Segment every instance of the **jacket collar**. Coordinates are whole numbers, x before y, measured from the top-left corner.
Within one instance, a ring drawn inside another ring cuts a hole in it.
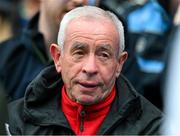
[[[55,67],[53,66],[49,66],[51,67],[48,67],[44,70],[31,82],[27,88],[25,95],[24,104],[24,119],[35,124],[43,126],[52,125],[56,125],[60,124],[64,126],[63,124],[68,124],[63,114],[60,106],[59,101],[61,97],[60,91],[63,84],[59,74],[57,73]],[[65,127],[70,127],[66,125]]]
[[[61,77],[56,71],[55,66],[51,66],[44,69],[31,83],[26,90],[25,99],[24,111],[25,119],[32,122],[32,123],[40,125],[59,125],[70,128],[64,115],[62,112],[59,102],[61,97],[61,94],[59,93],[62,88],[63,84]],[[110,126],[114,126],[115,122],[126,119],[129,120],[133,120],[133,119],[138,117],[141,113],[141,107],[140,100],[138,95],[128,81],[122,75],[117,79],[116,84],[116,89],[117,91],[115,101],[114,101],[111,109],[104,121],[102,126],[100,128],[99,134],[103,134],[109,131]],[[129,115],[133,114],[133,116]]]
[[[119,123],[125,120],[133,121],[138,118],[141,114],[142,113],[142,109],[140,99],[140,97],[127,79],[122,75],[120,75],[116,81],[116,88],[117,92],[116,94],[116,98],[113,104],[111,109],[100,128],[99,134],[109,134],[107,133],[112,130],[110,129],[115,127],[112,127],[117,124],[117,122]],[[130,115],[134,114],[133,115],[133,116]]]

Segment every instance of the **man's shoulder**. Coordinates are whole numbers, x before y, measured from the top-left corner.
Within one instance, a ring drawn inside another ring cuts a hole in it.
[[[17,100],[16,100],[9,103],[8,105],[9,119],[10,120],[12,120],[10,119],[20,115],[21,114],[22,115],[23,114],[24,104],[24,98],[22,98]]]
[[[140,124],[143,124],[144,128],[144,133],[149,134],[160,134],[160,128],[162,124],[164,119],[164,115],[163,112],[162,112],[148,100],[141,95],[140,94],[141,106],[141,111],[142,109],[141,115]]]
[[[23,124],[24,120],[23,122],[24,118],[23,120],[24,116],[23,114],[24,108],[24,101],[22,97],[21,99],[14,101],[8,104],[8,109],[9,119],[9,123],[8,123],[10,127],[9,128],[11,133],[15,134],[19,132],[17,131],[19,131],[21,130],[17,128],[23,128],[24,125]]]
[[[24,52],[23,48],[24,49],[28,49],[31,47],[27,46],[31,44],[30,43],[32,39],[32,34],[31,30],[30,32],[26,29],[24,29],[20,34],[12,36],[12,37],[0,43],[0,53],[8,54]]]
[[[125,98],[129,100],[128,104],[126,104],[126,110],[127,109],[131,109],[127,112],[130,113],[128,117],[129,122],[133,123],[135,128],[130,131],[138,131],[142,133],[143,134],[158,134],[159,132],[160,127],[163,121],[163,113],[155,106],[149,101],[136,91],[128,80],[123,76],[121,76],[119,80],[120,81],[118,85],[116,85],[122,88],[118,90],[122,93],[119,94],[122,95],[123,94],[122,89],[125,91],[126,91],[126,95],[122,96],[128,98]],[[129,106],[129,104],[131,108],[127,108],[128,105]],[[119,85],[121,82],[121,86]],[[123,99],[122,97],[121,99]]]
[[[7,40],[0,43],[0,53],[2,57],[1,56],[0,63],[0,68],[1,72],[4,68],[10,69],[15,66],[16,68],[17,64],[21,64],[20,61],[21,59],[21,62],[25,62],[22,60],[29,58],[31,56],[32,52],[32,47],[28,45],[30,45],[29,39],[28,41],[28,36],[25,36],[25,33],[20,33],[22,34],[13,37]]]
[[[2,57],[3,55],[3,60],[1,60],[1,63],[6,60],[8,60],[6,59],[10,60],[9,58],[13,59],[13,58],[18,55],[16,54],[20,54],[21,51],[20,48],[24,48],[22,43],[21,38],[20,36],[16,36],[18,37],[13,37],[7,40],[2,42],[1,44],[0,42],[0,53]]]
[[[142,111],[142,115],[143,121],[147,120],[146,121],[150,120],[149,121],[156,118],[160,118],[159,119],[163,117],[163,113],[154,105],[147,99],[135,90],[135,89],[129,81],[124,77],[122,77],[127,86],[130,86],[128,87],[131,93],[132,94],[136,96],[136,98],[138,98],[140,102],[139,105],[140,103],[140,107]],[[127,92],[127,89],[126,90]]]
[[[118,81],[119,85],[120,83],[122,84],[119,88],[121,87],[122,88],[123,86],[124,90],[125,90],[131,93],[127,93],[129,97],[130,94],[131,95],[135,97],[140,99],[140,102],[142,110],[148,111],[149,112],[151,110],[155,111],[155,113],[162,114],[162,112],[147,99],[138,92],[136,90],[131,83],[125,76],[121,75],[119,79],[119,83]]]
[[[161,110],[159,109],[148,100],[141,95],[140,94],[141,99],[141,103],[143,111],[145,116],[148,116],[154,118],[152,117],[162,118],[163,116],[163,114]]]
[[[13,46],[12,45],[16,46],[20,44],[21,42],[21,37],[24,35],[16,35],[18,36],[14,36],[6,40],[1,42],[0,45],[0,49],[3,48],[4,50],[4,48],[12,46],[13,49]]]

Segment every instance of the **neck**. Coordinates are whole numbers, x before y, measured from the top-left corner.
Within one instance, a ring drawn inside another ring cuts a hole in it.
[[[52,22],[54,21],[48,20],[48,19],[45,14],[42,13],[44,12],[40,13],[38,28],[39,32],[43,34],[44,39],[47,52],[49,57],[50,57],[50,55],[49,48],[52,43],[56,43],[57,34],[58,32],[58,28],[57,28],[55,23]]]

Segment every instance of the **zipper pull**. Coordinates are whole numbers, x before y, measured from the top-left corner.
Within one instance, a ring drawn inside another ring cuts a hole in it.
[[[84,122],[85,114],[86,114],[84,110],[83,109],[80,113],[80,132],[83,132],[84,130]]]

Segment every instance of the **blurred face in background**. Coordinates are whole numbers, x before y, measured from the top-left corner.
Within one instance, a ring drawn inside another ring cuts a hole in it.
[[[175,25],[179,25],[180,23],[180,0],[171,0],[169,6],[170,4],[170,13],[173,18],[173,24]]]
[[[180,0],[157,0],[159,3],[167,12],[169,14],[173,17],[175,14],[177,10],[180,3]]]
[[[172,0],[170,4],[170,8],[172,15],[175,15],[176,11],[177,11],[178,7],[180,4],[180,0]]]
[[[73,9],[77,7],[86,5],[88,4],[88,0],[41,0],[41,5],[46,15],[46,17],[47,17],[49,21],[53,21],[53,26],[55,22],[59,27],[59,23],[62,18],[64,15],[64,14]]]

